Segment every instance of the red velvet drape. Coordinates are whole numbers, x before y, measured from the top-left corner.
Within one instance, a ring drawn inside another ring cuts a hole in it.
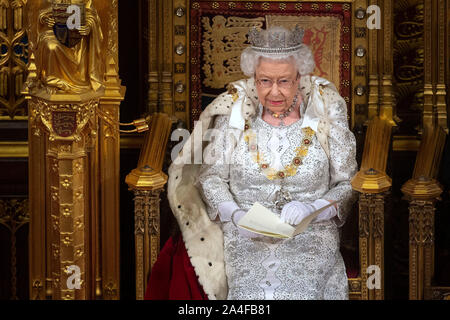
[[[208,300],[208,298],[199,282],[186,250],[181,234],[169,238],[162,249],[152,269],[145,296],[145,300]]]

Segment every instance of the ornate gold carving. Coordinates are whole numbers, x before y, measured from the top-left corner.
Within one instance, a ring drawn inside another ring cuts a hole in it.
[[[37,74],[36,85],[45,89],[50,95],[57,92],[72,93],[80,93],[90,91],[99,91],[103,85],[104,66],[102,53],[103,35],[99,16],[91,0],[79,0],[75,3],[80,7],[82,16],[80,28],[71,30],[64,24],[56,23],[61,19],[67,19],[69,15],[65,10],[70,4],[55,0],[51,0],[51,5],[42,9],[44,2],[36,2],[31,6],[30,25],[30,40],[35,50]]]
[[[119,43],[118,38],[118,0],[111,0],[111,2],[109,14],[110,20],[109,19],[108,40],[108,54],[109,56],[114,58],[115,62],[118,63],[118,47]]]
[[[37,98],[30,101],[30,111],[33,122],[32,130],[37,130],[36,123],[41,122],[44,124],[50,135],[48,140],[52,141],[56,140],[77,141],[81,140],[81,132],[87,123],[95,114],[99,101],[98,99],[91,100],[81,103],[64,103],[60,104],[56,103],[51,103],[47,100]],[[68,117],[72,117],[73,122],[67,123],[61,122],[55,123],[55,117],[61,117],[62,113],[66,113]],[[71,134],[61,136],[61,129],[57,128],[61,125],[63,129],[73,125],[73,129],[70,129]]]
[[[380,300],[384,298],[384,204],[386,193],[371,194],[367,193],[361,193],[359,200],[359,238],[361,286],[361,299],[373,299]],[[369,290],[367,287],[367,268],[371,265],[375,265],[381,268],[382,284],[382,289]]]
[[[205,74],[204,85],[214,88],[222,88],[230,82],[243,78],[243,75],[240,66],[239,55],[246,46],[246,36],[250,27],[262,27],[264,18],[249,18],[231,17],[225,18],[223,15],[213,16],[212,20],[208,17],[203,17],[202,22],[204,30],[203,34],[204,38],[202,44],[204,55],[204,61],[203,70]]]
[[[433,300],[450,300],[450,287],[431,287],[427,290],[430,292],[426,295],[428,296]]]
[[[148,215],[148,232],[150,236],[157,236],[159,239],[160,229],[160,198],[159,196],[162,189],[157,190],[153,191],[150,200],[150,211]],[[152,259],[152,266],[156,259]]]
[[[163,189],[151,190],[138,190],[134,190],[135,198],[135,238],[136,270],[136,298],[139,300],[143,300],[145,291],[145,286],[147,277],[151,269],[157,258],[159,252],[160,230],[160,215],[159,211],[160,193]]]
[[[21,93],[22,86],[26,79],[27,73],[27,68],[26,66],[29,61],[28,43],[24,26],[25,12],[24,8],[27,3],[27,0],[4,1],[0,1],[0,43],[3,51],[0,60],[0,117],[4,116],[7,119],[17,119],[22,116],[26,116],[26,107],[24,98]]]
[[[409,295],[410,299],[417,299],[430,298],[427,291],[431,284],[432,276],[434,271],[433,267],[434,235],[434,204],[435,200],[426,201],[422,200],[411,200],[409,211],[409,226],[410,258],[410,293]]]
[[[359,278],[355,278],[357,279],[350,279],[348,280],[349,286],[349,295],[357,294],[361,294],[361,279]]]
[[[17,231],[24,225],[29,223],[30,219],[29,210],[28,199],[0,199],[0,224],[6,227],[10,234],[11,243],[10,252],[10,263],[11,278],[10,276],[11,284],[11,300],[18,300],[17,291],[17,263],[16,254],[17,256],[16,237]]]
[[[119,298],[118,293],[118,289],[117,284],[110,280],[107,285],[103,288],[103,291],[105,299],[110,300],[116,300]]]
[[[145,229],[145,219],[146,215],[145,214],[147,211],[147,204],[148,202],[146,198],[147,192],[140,192],[136,191],[134,200],[135,206],[135,234],[136,236],[140,236],[144,235]]]
[[[43,300],[44,297],[40,294],[43,290],[43,285],[41,281],[42,280],[33,280],[32,285],[32,295],[33,293],[32,299],[35,300]]]

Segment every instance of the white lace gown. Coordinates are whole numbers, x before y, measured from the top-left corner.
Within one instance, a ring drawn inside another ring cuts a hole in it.
[[[348,299],[348,284],[345,267],[339,248],[339,228],[344,222],[355,196],[350,184],[350,180],[356,172],[357,166],[355,158],[356,145],[354,136],[348,128],[345,106],[337,104],[329,106],[342,115],[331,127],[328,140],[330,151],[330,160],[314,135],[307,154],[295,175],[284,179],[284,189],[289,191],[293,200],[310,203],[319,198],[339,201],[338,215],[331,220],[310,224],[307,230],[293,238],[287,240],[264,237],[253,239],[242,237],[234,225],[230,222],[221,223],[224,236],[224,253],[229,299]],[[218,155],[231,154],[231,163],[224,156],[211,165],[203,164],[199,177],[198,186],[207,205],[210,218],[214,220],[218,212],[217,208],[220,202],[234,200],[243,210],[248,210],[257,201],[279,215],[274,204],[275,194],[280,188],[281,179],[270,180],[263,174],[251,157],[248,145],[240,133],[231,144],[230,132],[237,132],[228,128],[229,116],[218,116],[215,122],[217,133],[208,147],[210,154]],[[295,156],[295,150],[304,137],[301,128],[301,120],[283,128],[272,126],[261,119],[262,108],[260,104],[258,114],[250,122],[251,129],[258,134],[258,147],[267,157],[272,167],[289,165]]]

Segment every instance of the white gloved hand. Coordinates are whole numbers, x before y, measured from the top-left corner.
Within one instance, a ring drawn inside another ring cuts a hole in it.
[[[224,201],[226,202],[221,202],[218,206],[219,215],[222,222],[230,222],[233,217],[233,222],[236,226],[239,221],[246,213],[246,211],[239,208],[235,201]],[[251,232],[239,227],[237,227],[240,235],[247,238],[256,238],[261,236],[261,235]],[[232,216],[234,211],[236,213]]]
[[[337,205],[337,204],[334,205],[329,207],[320,213],[313,221],[314,222],[318,222],[328,220],[336,216],[338,212]],[[316,209],[316,210],[330,204],[330,201],[322,199],[317,199],[313,204],[313,205]]]
[[[233,212],[238,209],[240,209],[238,205],[237,205],[235,201],[225,201],[220,203],[219,202],[218,208],[219,216],[221,221],[223,222],[227,222],[231,221],[231,217]]]
[[[281,214],[281,220],[292,225],[298,225],[303,219],[311,214],[315,211],[329,204],[330,202],[326,200],[322,199],[318,199],[310,204],[303,203],[298,201],[294,201],[290,202],[283,207]],[[337,214],[337,210],[335,206],[331,206],[320,213],[312,222],[317,222],[327,220],[332,218]]]
[[[288,223],[292,225],[298,225],[303,219],[311,214],[315,209],[312,205],[304,203],[297,201],[292,201],[283,206],[281,213],[281,221]]]

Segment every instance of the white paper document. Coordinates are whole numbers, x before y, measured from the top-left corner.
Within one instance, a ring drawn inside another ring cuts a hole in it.
[[[329,204],[315,211],[311,214],[303,219],[298,225],[294,226],[281,221],[280,217],[256,201],[249,211],[237,222],[237,226],[253,232],[267,236],[278,238],[291,238],[303,232],[314,218],[324,210],[338,202],[334,201]]]

